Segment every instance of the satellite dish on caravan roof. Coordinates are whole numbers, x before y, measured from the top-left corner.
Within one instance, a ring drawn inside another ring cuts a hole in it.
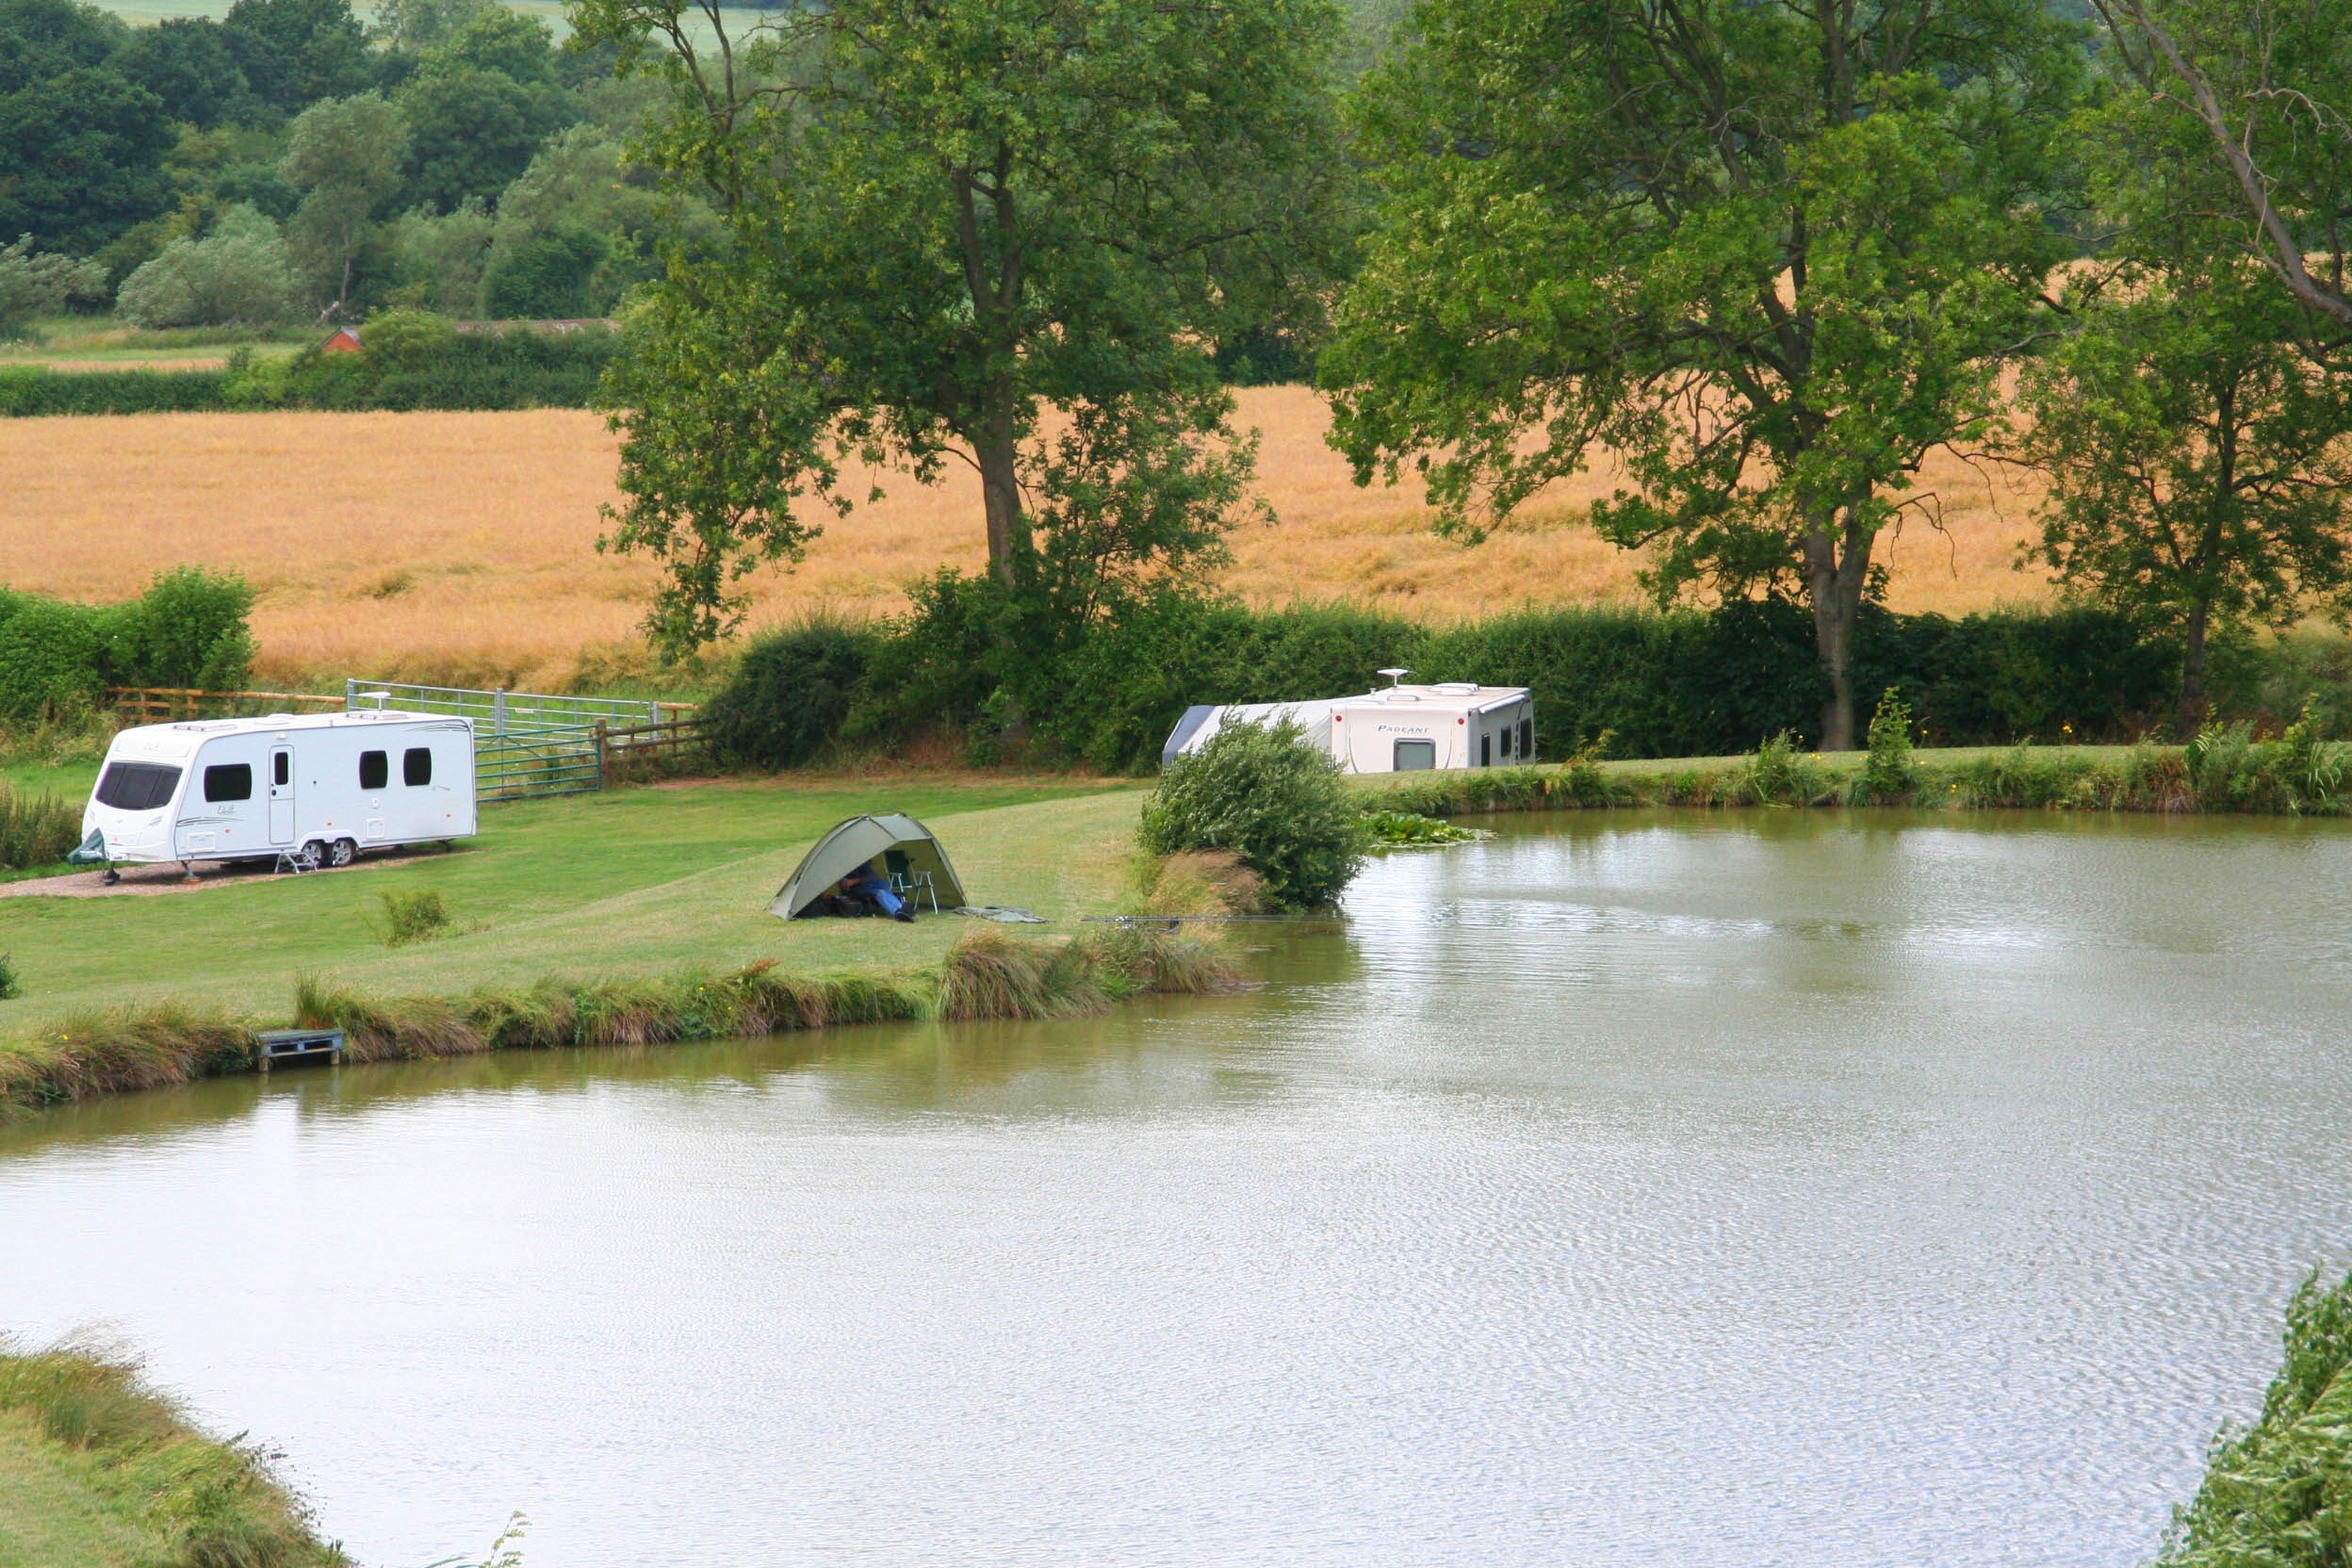
[[[1410,669],[1401,667],[1387,667],[1380,669],[1376,673],[1390,678],[1393,687],[1402,684],[1403,678],[1411,673]]]

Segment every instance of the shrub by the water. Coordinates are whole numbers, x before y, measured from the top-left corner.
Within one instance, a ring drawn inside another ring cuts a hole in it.
[[[2158,1564],[2169,1568],[2338,1568],[2352,1542],[2352,1495],[2344,1482],[2352,1473],[2352,1279],[2324,1290],[2313,1276],[2303,1284],[2287,1310],[2282,1366],[2267,1391],[2261,1415],[2250,1428],[2224,1428],[2212,1450],[2206,1476],[2194,1499],[2176,1513]]]
[[[1857,803],[1894,803],[1909,797],[1917,786],[1917,772],[1910,737],[1910,714],[1898,688],[1886,689],[1868,727],[1866,758],[1853,792]]]
[[[1358,803],[1340,777],[1334,760],[1306,743],[1296,725],[1226,725],[1197,752],[1176,759],[1143,808],[1139,842],[1156,856],[1200,850],[1230,850],[1262,879],[1264,897],[1275,907],[1304,909],[1334,901],[1363,866],[1368,838]]]
[[[10,955],[0,951],[0,1001],[15,1000],[23,995],[22,982]]]
[[[819,620],[757,639],[745,651],[732,678],[701,711],[711,750],[724,761],[775,769],[802,765],[842,734],[870,657],[870,637],[849,628]]]

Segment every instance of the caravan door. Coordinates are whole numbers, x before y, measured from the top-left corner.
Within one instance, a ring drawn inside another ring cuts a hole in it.
[[[272,846],[291,845],[295,837],[295,792],[291,749],[286,746],[275,746],[270,751],[268,795],[269,839]]]

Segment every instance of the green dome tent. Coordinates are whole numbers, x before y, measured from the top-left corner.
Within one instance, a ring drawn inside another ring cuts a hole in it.
[[[857,816],[838,824],[816,842],[772,902],[770,912],[788,921],[800,915],[845,876],[874,862],[884,861],[886,871],[929,875],[939,909],[953,908],[968,902],[961,884],[939,841],[923,825],[904,813]]]

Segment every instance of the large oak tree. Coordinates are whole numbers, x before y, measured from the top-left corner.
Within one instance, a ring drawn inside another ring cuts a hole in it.
[[[846,478],[864,466],[903,466],[928,482],[959,459],[978,472],[991,574],[1018,589],[1042,561],[1093,575],[1167,569],[1213,546],[1239,503],[1250,459],[1207,353],[1218,342],[1311,316],[1331,263],[1339,164],[1324,72],[1339,24],[1327,0],[841,0],[783,11],[737,35],[742,12],[667,0],[574,0],[575,29],[622,46],[624,68],[659,73],[673,88],[672,111],[642,151],[672,182],[707,196],[725,222],[718,242],[677,251],[638,313],[614,384],[626,498],[611,543],[654,553],[667,573],[648,628],[674,649],[706,642],[741,619],[740,578],[761,562],[798,555],[823,516],[847,514],[868,488]]]
[[[2080,75],[2078,39],[2030,0],[1425,0],[1400,50],[1359,90],[1361,137],[1384,183],[1383,220],[1322,364],[1338,410],[1334,439],[1364,481],[1417,469],[1446,527],[1476,534],[1607,447],[1621,459],[1625,483],[1592,515],[1604,537],[1655,550],[1650,580],[1662,596],[1698,588],[1730,597],[1775,592],[1809,599],[1829,691],[1821,741],[1833,749],[1854,744],[1854,643],[1877,535],[1912,505],[1919,466],[1936,448],[1970,440],[1999,417],[1998,368],[2042,331],[2044,278],[2062,253],[2050,221],[2048,149]]]

